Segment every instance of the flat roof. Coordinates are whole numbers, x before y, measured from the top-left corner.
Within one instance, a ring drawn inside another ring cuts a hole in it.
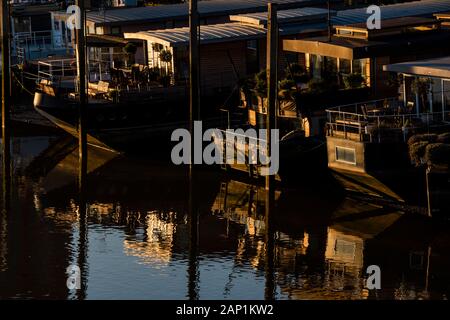
[[[265,37],[266,31],[265,29],[249,25],[238,23],[228,23],[222,24],[201,26],[200,31],[200,44],[219,42],[233,41]],[[175,47],[181,45],[185,45],[189,43],[189,27],[184,27],[182,28],[168,29],[145,31],[134,33],[125,33],[124,36],[127,39],[139,39],[159,43],[163,45]]]
[[[119,24],[130,23],[145,23],[169,20],[174,19],[188,19],[188,3],[152,6],[128,8],[119,8],[87,12],[87,21],[93,22],[97,25]],[[278,9],[297,8],[309,5],[316,5],[325,3],[325,0],[210,0],[208,1],[199,1],[198,6],[199,14],[204,17],[211,16],[229,15],[253,12],[267,11],[267,4],[270,2],[278,4]]]
[[[423,0],[421,1],[417,1],[395,4],[380,6],[382,19],[384,20],[408,16],[413,17],[415,16],[430,17],[437,13],[450,11],[450,0]],[[337,12],[336,16],[332,17],[332,21],[333,25],[349,25],[357,23],[365,23],[370,14],[366,13],[366,8],[360,8],[356,9],[351,9],[339,11]]]
[[[280,24],[290,23],[297,22],[310,22],[314,20],[323,20],[327,18],[328,14],[328,10],[321,8],[306,7],[304,8],[293,9],[287,10],[281,10],[277,12],[278,22]],[[230,21],[235,22],[240,22],[260,26],[266,26],[267,24],[268,16],[267,12],[260,12],[256,13],[252,13],[236,15],[230,15]],[[335,15],[337,11],[331,11],[331,15]]]
[[[380,40],[371,40],[356,38],[349,38],[337,36],[332,36],[331,42],[328,42],[328,37],[324,36],[299,40],[283,40],[283,50],[295,52],[307,53],[345,59],[359,59],[371,57],[384,56],[402,53],[413,52],[422,49],[432,50],[438,46],[450,48],[450,31],[446,30],[442,30],[429,33],[406,34],[397,35],[390,38],[386,41]]]
[[[378,30],[383,31],[383,29],[391,29],[405,27],[412,27],[424,25],[437,24],[440,22],[435,19],[419,17],[413,17],[409,16],[407,17],[402,17],[389,19],[385,19],[381,20],[381,29],[368,29],[366,22],[362,23],[358,23],[342,26],[337,26],[337,28],[347,27],[352,29],[359,30],[377,31]]]
[[[239,15],[234,15],[232,18],[242,22],[235,22],[213,25],[200,26],[201,39],[201,43],[234,41],[246,39],[255,39],[265,37],[266,31],[264,25],[259,24],[264,22],[264,16],[267,16],[267,11],[262,13],[253,15],[254,14]],[[407,17],[414,13],[419,17],[424,15],[432,17],[433,14],[440,10],[444,12],[450,10],[450,0],[424,0],[413,2],[382,6],[382,17],[388,19]],[[306,18],[308,14],[314,15],[324,9],[308,8],[296,10],[279,10],[277,15],[289,20],[290,11],[294,21],[280,26],[280,35],[292,35],[326,30],[326,21],[301,21],[302,14]],[[188,44],[189,40],[189,29],[185,27],[178,28],[144,31],[133,33],[125,33],[125,38],[146,40],[169,46],[176,46]],[[354,9],[338,11],[332,19],[333,25],[337,22],[349,24],[365,22],[369,16],[365,9]],[[295,19],[301,19],[296,22]],[[301,10],[305,10],[303,14]]]
[[[450,79],[450,57],[445,57],[441,58],[415,61],[399,63],[384,65],[383,68],[384,71],[388,71],[413,75],[423,76],[427,76],[441,78]]]

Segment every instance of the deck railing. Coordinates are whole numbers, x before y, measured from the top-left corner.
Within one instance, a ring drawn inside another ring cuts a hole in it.
[[[38,84],[42,80],[59,81],[66,77],[76,77],[76,70],[75,59],[71,58],[64,59],[59,59],[40,61],[38,63]]]
[[[443,112],[411,113],[404,109],[401,103],[395,98],[388,98],[340,106],[326,110],[327,114],[327,135],[356,141],[367,142],[402,141],[406,141],[412,133],[422,131],[429,131],[439,127],[450,127],[450,112]]]

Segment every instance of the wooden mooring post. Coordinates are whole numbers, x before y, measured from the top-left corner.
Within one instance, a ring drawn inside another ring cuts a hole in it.
[[[199,275],[198,262],[198,237],[199,231],[198,192],[196,192],[196,170],[194,170],[194,151],[195,153],[194,143],[191,143],[191,153],[190,158],[191,162],[189,168],[189,188],[188,192],[189,196],[188,202],[189,248],[188,281],[188,296],[190,300],[198,300],[198,279]],[[189,127],[192,137],[194,134],[194,122],[200,119],[199,79],[199,43],[198,34],[199,20],[197,0],[189,0],[189,25],[190,29],[189,50]]]
[[[77,69],[79,84],[79,108],[78,131],[79,153],[79,175],[78,179],[80,189],[83,182],[84,184],[87,170],[87,130],[86,126],[87,110],[87,95],[86,58],[85,33],[85,0],[77,0],[76,4],[79,8],[80,15],[79,18],[80,20],[79,27],[76,31],[76,49]]]
[[[3,192],[3,205],[5,210],[7,210],[10,199],[11,177],[11,159],[10,136],[10,119],[11,97],[11,84],[10,61],[11,57],[10,46],[10,30],[9,1],[2,1],[1,8],[1,18],[2,54],[2,115],[1,113],[2,121],[2,170]]]
[[[278,48],[278,35],[277,12],[277,5],[269,2],[268,7],[267,40],[267,84],[268,88],[267,95],[267,100],[268,104],[267,109],[266,126],[267,156],[272,162],[271,137],[271,130],[276,128],[276,109],[277,87]],[[275,294],[274,277],[274,237],[272,217],[273,216],[275,197],[275,175],[268,174],[265,181],[266,197],[265,210],[266,238],[266,249],[265,264],[266,282],[265,299],[270,300],[274,299]],[[270,167],[270,163],[267,165]]]

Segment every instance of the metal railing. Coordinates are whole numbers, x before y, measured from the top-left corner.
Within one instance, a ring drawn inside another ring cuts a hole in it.
[[[59,59],[40,61],[38,63],[38,82],[41,82],[41,80],[58,81],[65,77],[76,77],[76,73],[77,71],[75,63],[75,59],[71,58],[67,58],[65,59]]]
[[[368,142],[401,141],[405,142],[413,132],[423,130],[430,130],[441,127],[450,127],[450,109],[447,113],[445,110],[439,112],[409,113],[402,109],[402,104],[395,98],[388,98],[340,106],[332,108],[326,110],[327,114],[327,135],[357,141]]]
[[[64,41],[60,45],[56,45],[54,40],[52,36],[52,30],[44,30],[42,31],[36,31],[18,32],[14,33],[12,41],[13,47],[16,51],[20,48],[24,49],[26,54],[24,58],[29,59],[35,58],[32,53],[50,51],[54,50],[69,49],[73,49],[70,43]]]

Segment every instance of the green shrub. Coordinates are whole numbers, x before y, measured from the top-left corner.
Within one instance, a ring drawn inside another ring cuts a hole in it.
[[[426,149],[429,143],[426,141],[419,141],[409,145],[409,154],[410,158],[415,164],[417,166],[421,165],[425,155]]]
[[[416,134],[408,139],[408,145],[410,145],[414,144],[418,142],[423,142],[432,143],[437,141],[437,135],[435,134]]]
[[[137,46],[133,43],[130,42],[126,44],[123,48],[123,52],[130,55],[135,54],[137,50]]]
[[[266,70],[262,70],[262,71],[255,75],[255,88],[254,88],[257,94],[262,97],[267,97],[267,72]]]
[[[347,89],[355,89],[360,88],[365,86],[365,80],[363,76],[359,73],[353,73],[344,77],[344,82],[346,90]]]
[[[427,163],[431,164],[440,165],[445,165],[450,163],[450,144],[438,143],[431,143],[426,146],[426,149],[424,159]]]

